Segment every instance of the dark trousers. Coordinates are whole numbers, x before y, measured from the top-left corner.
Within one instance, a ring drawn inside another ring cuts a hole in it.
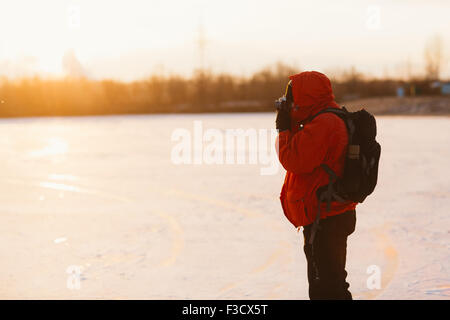
[[[322,299],[337,299],[352,300],[352,295],[348,289],[349,285],[346,281],[347,273],[345,269],[346,259],[347,237],[354,232],[356,221],[356,212],[353,210],[321,220],[313,244],[309,245],[312,225],[305,226],[303,231],[305,244],[304,249],[307,261],[308,278],[309,286],[309,296],[311,300]]]

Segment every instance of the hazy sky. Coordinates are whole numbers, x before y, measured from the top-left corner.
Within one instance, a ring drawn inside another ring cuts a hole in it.
[[[198,44],[199,26],[203,25],[205,40],[205,65],[216,72],[225,71],[244,76],[276,61],[294,64],[302,69],[326,71],[337,70],[354,66],[359,70],[379,76],[405,73],[408,60],[416,72],[420,72],[423,65],[423,51],[427,39],[436,34],[442,37],[447,61],[443,75],[450,76],[450,0],[357,0],[353,1],[321,0],[308,1],[294,0],[193,0],[38,0],[0,0],[0,75],[21,76],[37,72],[43,75],[60,75],[73,72],[83,72],[92,78],[140,79],[153,73],[166,74],[175,73],[187,75],[200,64]]]

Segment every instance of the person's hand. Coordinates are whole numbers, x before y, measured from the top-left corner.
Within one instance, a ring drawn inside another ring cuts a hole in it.
[[[291,129],[291,119],[289,110],[285,110],[288,108],[282,108],[278,110],[277,109],[276,124],[276,129],[280,132]]]

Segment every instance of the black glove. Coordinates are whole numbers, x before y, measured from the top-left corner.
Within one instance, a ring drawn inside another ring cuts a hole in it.
[[[290,112],[284,108],[277,110],[276,125],[276,129],[280,132],[291,129],[291,121]]]

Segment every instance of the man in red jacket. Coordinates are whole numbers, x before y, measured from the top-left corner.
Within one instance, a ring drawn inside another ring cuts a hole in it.
[[[331,202],[328,209],[326,203],[319,203],[316,193],[319,187],[329,184],[329,175],[321,165],[325,164],[335,172],[338,176],[342,176],[347,151],[348,137],[345,123],[337,116],[331,113],[323,113],[309,120],[320,111],[330,107],[341,108],[335,103],[329,79],[322,73],[313,71],[301,73],[291,76],[286,92],[288,106],[277,111],[276,126],[279,132],[276,145],[280,162],[287,171],[280,197],[282,208],[287,219],[298,229],[303,225],[304,243],[304,251],[307,259],[309,290],[310,299],[352,299],[346,279],[347,274],[345,270],[347,238],[355,230],[356,216],[355,212],[356,202]],[[315,231],[313,223],[319,210],[321,220]]]

